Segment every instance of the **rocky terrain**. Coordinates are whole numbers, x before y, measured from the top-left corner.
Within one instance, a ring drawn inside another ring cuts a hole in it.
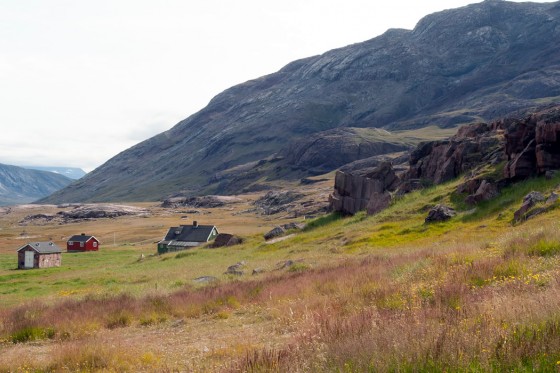
[[[45,171],[31,170],[15,166],[0,164],[0,205],[12,205],[33,202],[67,186],[73,181],[69,178],[55,173]]]
[[[149,210],[133,206],[110,204],[76,204],[74,205],[60,205],[56,207],[60,210],[55,213],[46,214],[44,213],[33,214],[25,216],[18,224],[23,226],[30,225],[44,225],[48,223],[55,222],[60,224],[64,224],[78,222],[89,221],[97,219],[109,219],[124,216],[150,216]]]
[[[406,148],[409,144],[376,140],[382,130],[398,138],[399,131],[434,126],[445,128],[494,119],[509,113],[556,101],[560,95],[560,50],[556,44],[560,36],[560,3],[519,3],[489,0],[461,8],[436,13],[423,18],[413,30],[392,29],[376,38],[290,63],[279,71],[235,86],[219,94],[203,109],[170,129],[123,152],[72,185],[44,200],[50,202],[155,200],[180,190],[188,190],[194,194],[234,194],[244,191],[267,189],[266,181],[302,178],[311,173],[329,171],[346,163]]]
[[[370,215],[388,206],[393,194],[406,193],[424,186],[444,183],[464,174],[465,181],[458,189],[458,193],[466,195],[465,203],[474,204],[495,197],[502,186],[534,176],[551,174],[560,169],[560,106],[553,106],[522,117],[511,117],[495,121],[489,124],[481,123],[461,127],[456,135],[446,140],[421,143],[410,155],[408,169],[397,175],[391,162],[384,162],[371,169],[347,172],[338,171],[335,180],[335,191],[330,197],[330,204],[332,209],[348,214],[353,214],[360,210],[367,210]]]

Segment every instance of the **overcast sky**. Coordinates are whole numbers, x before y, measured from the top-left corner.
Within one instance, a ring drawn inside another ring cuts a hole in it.
[[[280,1],[238,0],[0,0],[0,163],[19,165],[70,166],[90,171],[113,156],[139,142],[170,128],[178,122],[203,108],[211,98],[230,86],[276,71],[291,61],[325,52],[331,49],[370,39],[390,28],[411,28],[426,14],[475,2],[467,0],[408,1],[340,0],[284,0]]]

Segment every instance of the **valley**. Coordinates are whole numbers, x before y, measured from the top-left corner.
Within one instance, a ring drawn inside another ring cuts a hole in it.
[[[463,178],[407,194],[379,214],[367,216],[362,212],[348,218],[330,213],[308,221],[308,227],[278,242],[267,244],[262,235],[276,224],[303,220],[290,215],[264,216],[249,212],[253,201],[265,193],[237,196],[243,201],[217,208],[199,209],[196,220],[216,224],[221,231],[238,234],[246,240],[241,245],[214,249],[202,247],[155,257],[155,243],[186,211],[164,209],[155,203],[134,204],[150,212],[148,216],[128,216],[63,224],[18,225],[22,218],[30,213],[58,211],[56,206],[25,207],[2,213],[1,251],[0,290],[2,294],[0,371],[62,371],[76,368],[83,371],[277,371],[448,370],[547,370],[556,368],[560,330],[557,322],[560,252],[558,230],[559,206],[557,201],[547,212],[516,224],[512,218],[527,193],[536,189],[547,195],[560,189],[560,175],[531,179],[502,190],[499,197],[470,208],[458,202],[456,191]],[[61,239],[81,230],[101,237],[100,252],[63,254],[63,267],[38,270],[15,271],[15,248],[27,239]],[[458,214],[449,221],[428,224],[424,222],[430,207],[442,203],[454,206]],[[333,178],[300,191],[319,200],[332,190]],[[244,261],[242,276],[224,275],[228,266]],[[204,284],[192,281],[204,275],[218,280]],[[251,275],[256,267],[265,271]],[[21,239],[23,229],[30,238]]]
[[[168,129],[123,151],[87,174],[79,169],[47,167],[52,173],[0,164],[0,372],[536,372],[560,371],[560,55],[556,41],[560,36],[560,3],[528,3],[488,0],[424,16],[412,30],[392,29],[372,39],[291,62],[278,71],[232,87],[215,96],[206,107]],[[136,140],[152,126],[167,128],[146,118],[145,127],[126,137]]]

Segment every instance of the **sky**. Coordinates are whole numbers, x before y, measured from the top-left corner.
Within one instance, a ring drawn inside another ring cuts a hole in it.
[[[279,1],[243,0],[0,0],[0,163],[24,166],[54,166],[77,167],[89,172],[124,150],[167,129],[206,106],[213,96],[234,85],[277,71],[289,62],[373,38],[390,28],[412,29],[424,15],[477,2],[470,0],[405,1],[343,0],[285,0]]]

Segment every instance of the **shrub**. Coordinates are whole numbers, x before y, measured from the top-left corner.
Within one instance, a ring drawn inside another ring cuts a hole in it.
[[[531,256],[535,256],[548,257],[558,255],[560,252],[560,242],[555,242],[544,240],[540,240],[527,249],[527,254]]]
[[[118,328],[125,327],[129,326],[131,323],[131,315],[123,311],[121,311],[117,313],[112,315],[109,319],[106,324],[107,328],[112,329]]]
[[[10,338],[13,343],[22,343],[30,341],[45,339],[53,339],[55,335],[55,330],[52,328],[30,327],[26,327],[12,334]]]

